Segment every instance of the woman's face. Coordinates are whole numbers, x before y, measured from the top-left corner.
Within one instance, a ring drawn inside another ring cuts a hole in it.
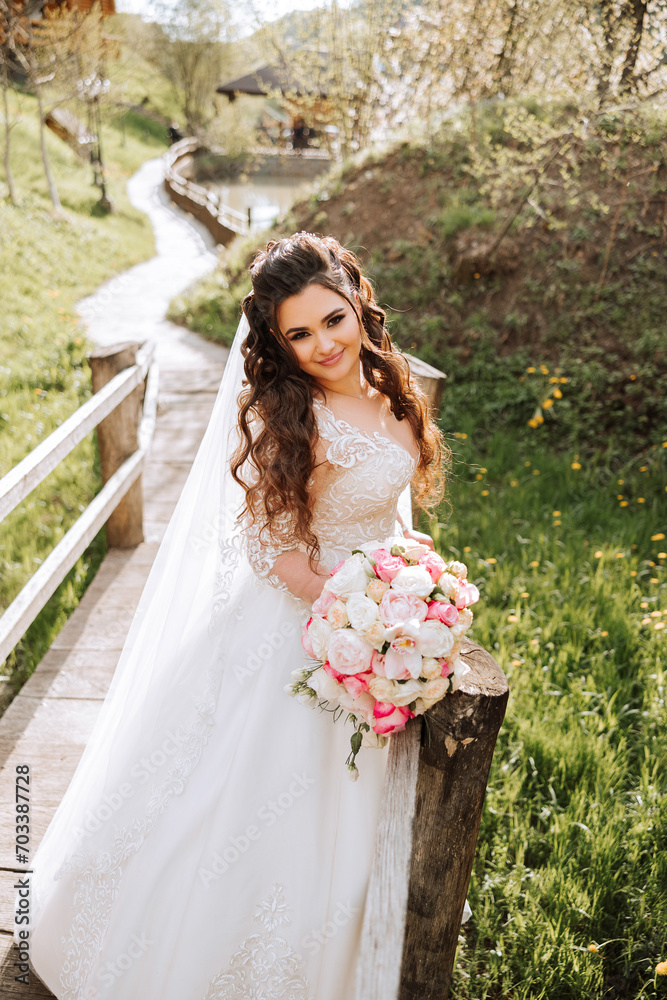
[[[292,346],[302,370],[310,375],[325,387],[344,391],[348,387],[358,391],[360,372],[361,331],[357,313],[343,296],[318,284],[311,284],[302,293],[289,297],[277,307],[276,314],[280,330]]]

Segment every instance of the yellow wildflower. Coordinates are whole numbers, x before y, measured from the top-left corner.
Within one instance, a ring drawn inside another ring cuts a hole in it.
[[[529,592],[523,591],[520,595],[521,598],[529,598],[530,595]]]
[[[624,480],[622,479],[618,479],[617,483],[619,484],[617,485],[622,485],[624,484]]]
[[[666,559],[667,557],[667,552],[660,552],[657,554],[657,558],[660,559]]]
[[[655,971],[657,975],[667,975],[667,961],[663,961],[656,965]]]
[[[481,495],[483,496],[487,496],[489,495],[489,491],[490,490],[486,489],[482,491],[481,490]]]
[[[539,565],[539,561],[537,560],[533,560],[529,564],[531,568],[537,568]]]
[[[654,625],[654,630],[661,630],[665,628],[665,622],[661,621]]]
[[[533,367],[528,367],[526,370],[527,373],[531,374],[535,373],[536,369]]]
[[[624,552],[617,552],[616,554],[616,558],[619,559],[626,557]]]
[[[618,500],[622,500],[623,499],[623,495],[622,494],[618,494],[617,497]]]
[[[518,659],[514,659],[510,662],[512,666],[517,667],[522,665],[522,661]]]
[[[640,603],[640,608],[644,609],[648,609],[649,605],[649,603],[645,601],[644,601]]]
[[[558,388],[557,388],[553,390],[553,395],[555,399],[561,399],[563,394],[562,395],[562,391]]]
[[[483,479],[483,477],[482,475],[478,473],[475,477],[477,481],[479,481]]]
[[[527,460],[527,461],[524,462],[524,466],[526,467],[530,467],[531,463],[531,462]]]
[[[661,611],[659,610],[655,610],[651,612],[650,617],[654,618],[657,617],[661,617]]]
[[[553,521],[553,526],[560,526],[562,522],[558,519],[557,519]]]
[[[534,476],[540,475],[540,470],[536,469],[534,469],[533,468],[532,473]]]
[[[463,551],[466,552],[466,553],[471,551],[471,546],[467,545],[469,546],[464,546],[464,547]]]
[[[495,564],[497,563],[497,559],[494,557],[490,557],[484,561],[488,562],[487,563],[491,564]]]
[[[628,506],[628,501],[626,500],[622,500],[619,505],[619,506],[624,507]]]
[[[600,558],[604,555],[603,554],[602,550],[597,550],[594,555],[595,558]]]
[[[510,482],[511,487],[518,487],[518,480],[515,479]]]
[[[540,365],[540,371],[544,374],[549,374],[549,370],[544,364]]]
[[[545,399],[542,405],[544,409],[548,409],[552,407],[553,405],[553,399],[549,398],[548,398],[546,399]]]
[[[641,497],[640,497],[638,498],[637,499],[637,503],[641,504],[645,503],[645,498]]]
[[[651,536],[651,541],[659,541],[664,539],[665,535],[662,531]]]
[[[582,468],[581,464],[577,461],[575,461],[571,463],[571,468],[574,470],[578,470]]]
[[[555,517],[560,517],[561,515],[561,511],[559,510],[555,510],[552,513],[554,518]]]
[[[588,949],[590,952],[594,953],[598,953],[599,950],[597,945],[593,944],[589,944]]]
[[[517,615],[511,614],[509,614],[507,621],[511,623],[515,623],[519,621],[519,617]]]

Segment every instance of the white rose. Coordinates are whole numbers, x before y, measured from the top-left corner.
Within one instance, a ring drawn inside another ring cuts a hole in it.
[[[402,545],[405,549],[404,557],[409,561],[418,562],[419,558],[429,552],[430,550],[428,546],[413,539],[403,538],[399,544]]]
[[[374,577],[369,580],[366,590],[366,596],[373,600],[375,603],[380,604],[385,593],[389,588],[389,584],[382,581],[378,577]]]
[[[459,612],[459,619],[450,629],[455,639],[459,640],[465,635],[473,621],[473,614],[468,607]]]
[[[319,698],[331,701],[337,701],[341,690],[344,690],[341,685],[320,667],[312,676],[310,680],[309,685],[316,693]]]
[[[334,630],[345,627],[348,623],[348,616],[345,602],[337,598],[328,609],[326,617],[328,622]]]
[[[328,659],[332,667],[341,674],[355,674],[370,669],[371,658],[373,653],[373,647],[363,636],[351,629],[340,629],[334,631],[329,642]]]
[[[443,572],[437,581],[437,585],[442,591],[447,598],[455,598],[457,594],[457,577],[449,572]]]
[[[421,676],[425,677],[428,680],[439,678],[442,674],[442,665],[439,659],[431,657],[425,657],[422,662]]]
[[[450,653],[454,645],[454,639],[449,628],[438,621],[430,620],[422,622],[416,644],[417,648],[424,657],[444,657]]]
[[[343,685],[339,685],[339,691],[337,697],[338,703],[344,708],[355,715],[358,720],[362,719],[367,722],[369,726],[373,726],[373,709],[375,704],[375,700],[369,692],[362,692],[356,699],[345,689]]]
[[[433,581],[427,570],[421,566],[409,566],[399,570],[392,580],[391,585],[392,589],[407,594],[414,595],[421,598],[425,598],[429,596],[434,587]]]
[[[378,618],[364,633],[365,637],[378,652],[381,652],[385,642],[385,628],[382,622]]]
[[[394,697],[397,691],[400,686],[395,681],[374,675],[369,681],[369,690],[374,699],[384,702],[389,702],[394,703]]]
[[[355,592],[364,593],[367,587],[368,579],[365,567],[366,561],[364,556],[357,553],[348,558],[340,568],[325,584],[323,589],[328,590],[337,597],[346,596]]]
[[[383,748],[388,742],[389,736],[377,734],[371,730],[369,731],[363,731],[362,742],[362,747],[377,748]]]
[[[318,659],[323,661],[327,659],[327,651],[329,642],[333,631],[329,623],[324,619],[318,616],[314,616],[308,630],[308,636],[314,652]]]
[[[429,680],[426,684],[424,690],[424,698],[435,702],[441,699],[445,694],[449,688],[450,684],[449,678],[441,677],[440,678]]]
[[[349,596],[346,604],[347,616],[352,627],[360,631],[366,632],[378,619],[378,606],[372,599],[362,594],[354,593]]]
[[[423,696],[425,685],[417,679],[410,679],[400,685],[397,681],[398,692],[390,699],[393,704],[398,707],[402,707],[408,705],[419,697]]]
[[[446,571],[463,580],[467,578],[467,566],[461,562],[453,560],[446,564]]]

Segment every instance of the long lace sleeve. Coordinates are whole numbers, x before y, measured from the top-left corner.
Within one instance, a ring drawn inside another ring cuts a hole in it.
[[[258,577],[285,593],[292,593],[281,571],[285,564],[287,554],[305,553],[305,547],[300,546],[295,540],[291,530],[291,518],[286,514],[261,531],[259,525],[247,522],[243,527],[243,535],[248,559],[253,570]]]

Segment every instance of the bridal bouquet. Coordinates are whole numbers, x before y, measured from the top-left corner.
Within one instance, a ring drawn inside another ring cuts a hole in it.
[[[477,588],[467,581],[467,567],[459,561],[446,562],[426,546],[401,537],[392,537],[381,543],[366,543],[337,565],[312,608],[313,613],[303,630],[302,643],[306,653],[317,663],[293,671],[286,691],[308,705],[332,706],[335,719],[346,710],[355,727],[347,762],[348,772],[355,781],[359,774],[354,760],[361,746],[383,747],[389,733],[402,730],[409,719],[424,712],[460,685],[462,677],[469,669],[460,657],[461,644],[474,618],[469,608],[480,597]]]

